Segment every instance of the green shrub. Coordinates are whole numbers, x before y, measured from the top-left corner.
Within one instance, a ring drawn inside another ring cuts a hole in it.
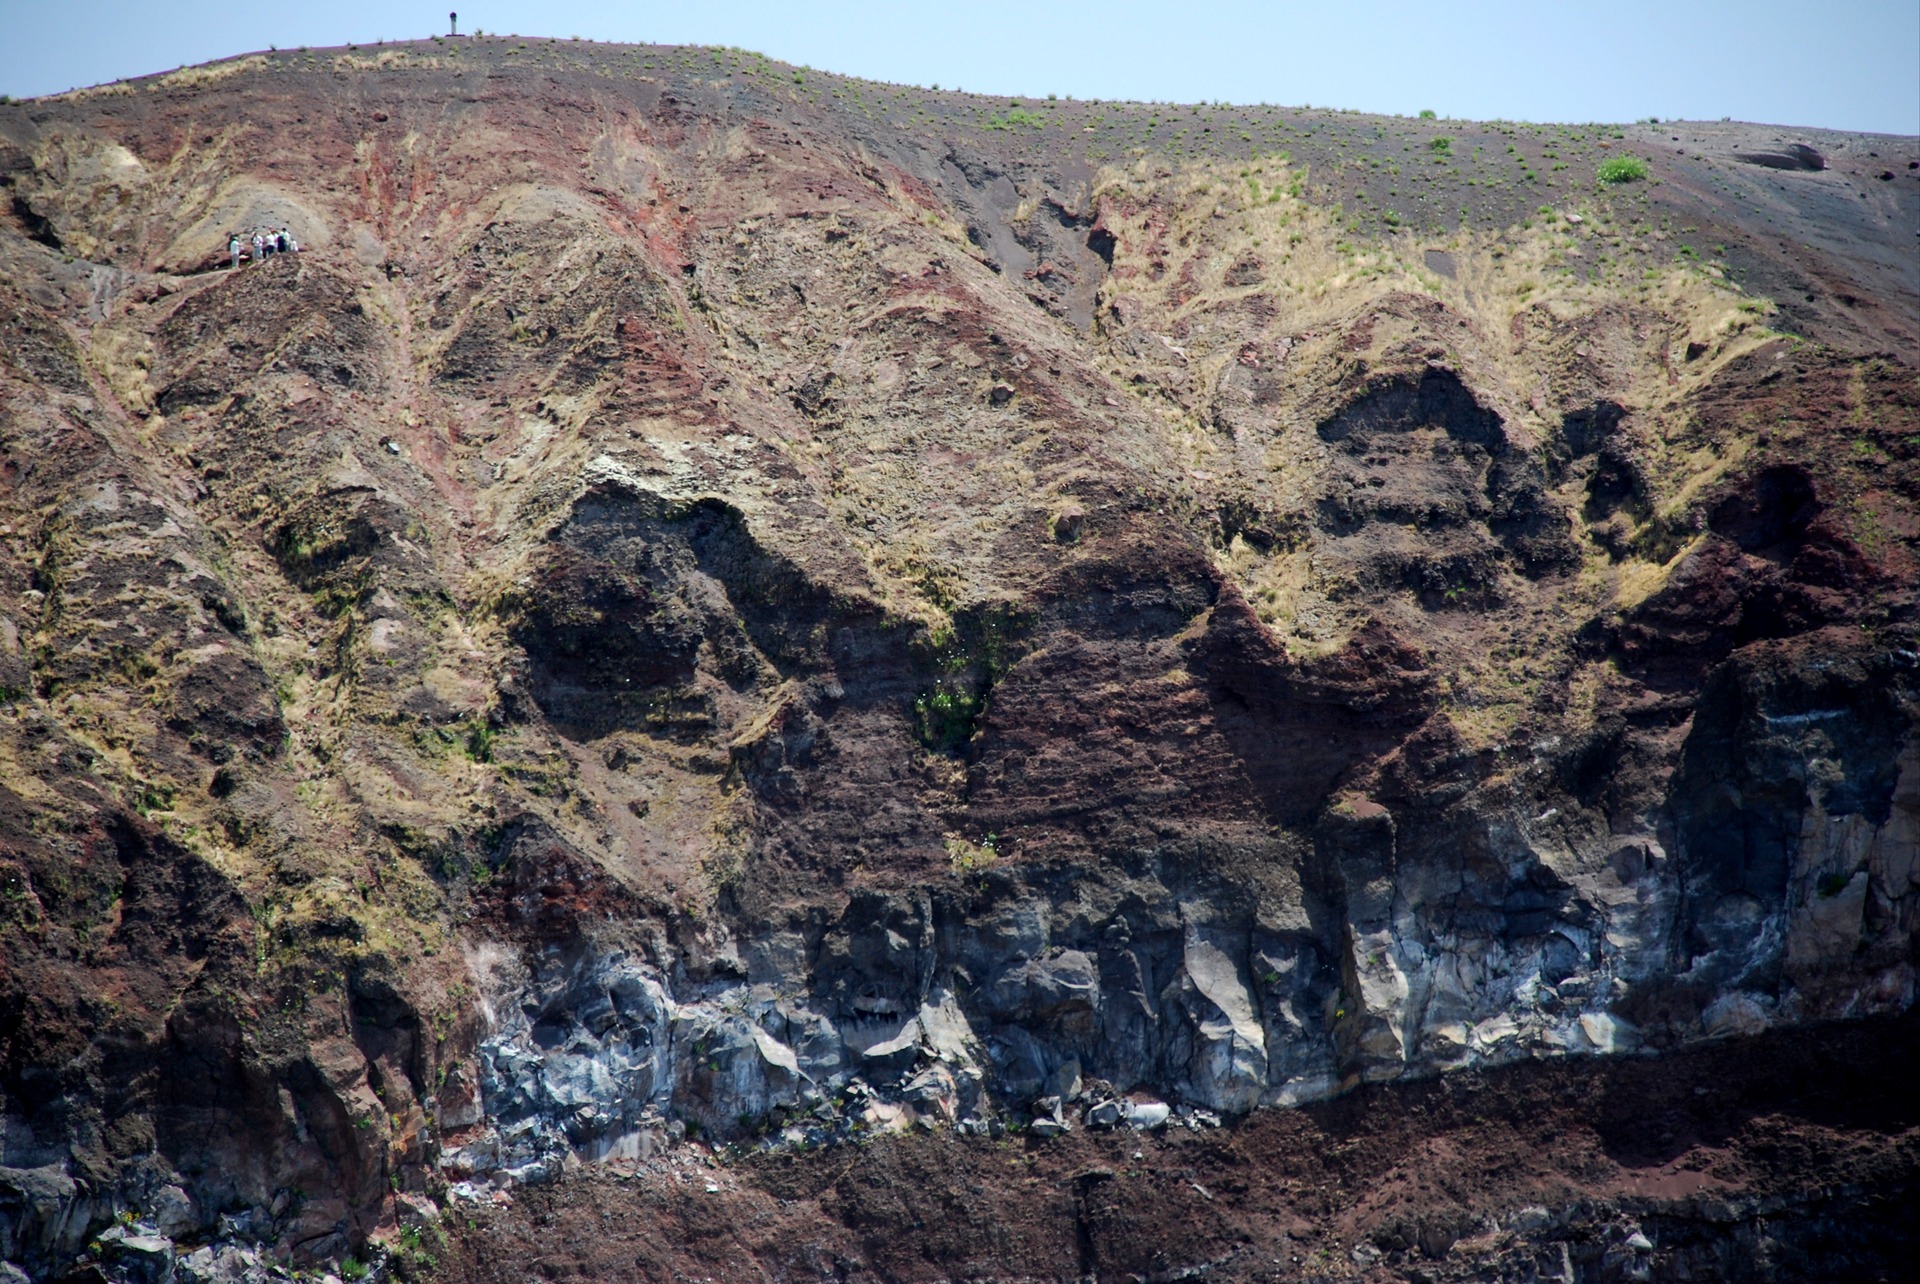
[[[493,746],[498,734],[483,721],[475,721],[470,725],[465,743],[465,749],[469,757],[476,762],[486,763],[493,761]]]
[[[1437,119],[1437,115],[1435,111],[1431,109],[1421,109],[1418,114],[1418,119],[1427,120]]]
[[[1607,159],[1597,167],[1596,175],[1600,182],[1610,184],[1619,184],[1648,179],[1650,172],[1647,163],[1639,157],[1624,156]]]
[[[944,838],[952,872],[956,875],[964,875],[984,869],[994,863],[999,856],[997,835],[990,833],[977,844],[969,842],[959,835],[950,833]]]
[[[921,742],[936,752],[950,752],[971,737],[985,709],[985,697],[968,690],[944,685],[918,698],[914,707],[916,731]]]
[[[1447,136],[1440,136],[1431,140],[1429,144],[1430,150],[1438,155],[1451,155],[1452,139]]]
[[[1043,129],[1046,123],[1044,116],[1016,106],[1011,108],[1003,115],[990,117],[986,123],[989,129],[1004,130],[1022,127],[1036,129]]]

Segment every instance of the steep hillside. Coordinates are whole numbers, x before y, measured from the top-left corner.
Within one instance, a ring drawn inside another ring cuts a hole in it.
[[[829,77],[733,51],[486,39],[259,55],[0,110],[0,1256],[33,1278],[239,1279],[351,1258],[409,1278],[1800,1278],[1817,1262],[1873,1279],[1911,1258],[1916,1120],[1907,1094],[1920,897],[1920,141],[1726,124],[1575,128],[1382,118],[1327,111],[986,99]],[[228,234],[285,227],[302,248],[231,268]]]

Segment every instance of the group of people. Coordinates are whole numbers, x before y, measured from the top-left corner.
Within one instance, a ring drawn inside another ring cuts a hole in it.
[[[299,252],[300,246],[287,228],[276,228],[256,229],[249,239],[238,232],[231,234],[228,245],[232,268],[236,270],[250,249],[252,261],[259,262],[276,253]]]

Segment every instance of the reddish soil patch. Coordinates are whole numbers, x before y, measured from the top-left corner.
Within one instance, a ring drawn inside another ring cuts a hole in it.
[[[1054,1141],[913,1136],[820,1152],[667,1163],[630,1180],[589,1176],[519,1193],[511,1208],[475,1213],[453,1227],[437,1278],[466,1281],[578,1280],[1317,1279],[1905,1278],[1916,1236],[1904,1214],[1920,1171],[1920,1099],[1898,1086],[1920,1051],[1920,1018],[1838,1025],[1718,1045],[1665,1058],[1532,1064],[1364,1090],[1312,1109],[1265,1111],[1219,1130],[1072,1134]]]

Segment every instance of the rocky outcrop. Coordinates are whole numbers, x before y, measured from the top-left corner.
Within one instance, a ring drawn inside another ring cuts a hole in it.
[[[1902,1216],[1912,1188],[1912,1104],[1895,1084],[1914,1037],[1912,1020],[1841,1023],[1693,1047],[1665,1057],[1560,1058],[1360,1089],[1328,1103],[1253,1114],[1235,1126],[1105,1130],[1097,1126],[1026,1143],[924,1135],[808,1152],[792,1147],[711,1167],[699,1145],[682,1146],[619,1177],[586,1175],[554,1186],[523,1188],[508,1209],[470,1208],[447,1236],[441,1258],[457,1279],[508,1279],[516,1263],[536,1256],[548,1269],[661,1278],[707,1270],[914,1279],[965,1278],[1000,1270],[1010,1260],[1036,1278],[1195,1273],[1239,1281],[1279,1278],[1494,1280],[1761,1279],[1823,1273],[1897,1276],[1914,1240]],[[1791,1174],[1767,1157],[1782,1148],[1796,1156]]]
[[[1536,222],[1489,193],[1468,218],[1360,228],[1315,174],[1417,126],[1321,119],[1296,160],[1253,142],[1306,116],[1251,117],[1178,166],[1104,154],[1129,106],[1062,104],[985,119],[961,96],[821,86],[746,58],[521,42],[293,54],[0,111],[0,172],[21,214],[0,245],[0,913],[0,1256],[32,1275],[229,1279],[353,1256],[421,1276],[449,1205],[507,1229],[528,1201],[593,1201],[606,1182],[671,1183],[750,1206],[719,1156],[801,1155],[894,1134],[895,1155],[995,1155],[995,1143],[1074,1148],[1235,1147],[1286,1108],[1328,1110],[1539,1063],[1650,1064],[1812,1029],[1899,1030],[1912,1006],[1920,874],[1919,408],[1901,326],[1867,315],[1788,338],[1772,305],[1664,243],[1628,194],[1578,192]],[[1866,1197],[1777,1182],[1755,1157],[1712,1208],[1535,1191],[1514,1208],[1368,1207],[1339,1258],[1361,1272],[1473,1250],[1492,1278],[1718,1269],[1783,1209],[1809,1244]],[[1075,1263],[1008,1241],[994,1260],[928,1256],[956,1275],[1227,1269],[1228,1257],[1149,1261],[1096,1167],[1068,1175]],[[236,219],[289,225],[306,249],[235,269],[213,266]],[[1806,266],[1866,293],[1851,221]],[[1735,249],[1777,239],[1728,212],[1708,212]],[[1333,1215],[1268,1207],[1255,1239]],[[1677,186],[1651,196],[1662,217],[1706,217]],[[1168,1180],[1211,1206],[1216,1174]]]

